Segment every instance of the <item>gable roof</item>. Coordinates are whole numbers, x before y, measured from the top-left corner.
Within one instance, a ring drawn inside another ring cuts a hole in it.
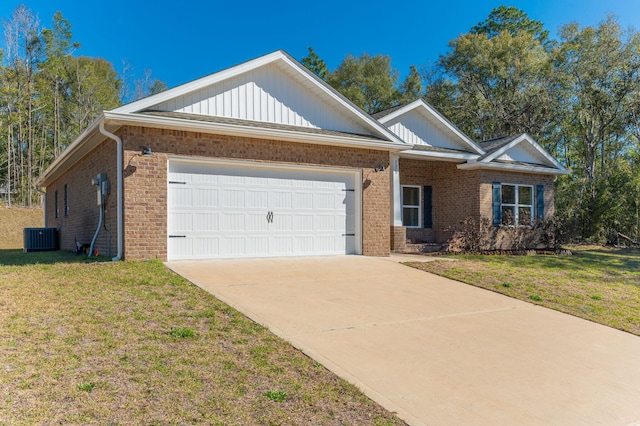
[[[421,150],[416,148],[426,146],[458,152],[451,158],[460,160],[474,158],[479,155],[483,155],[485,151],[434,108],[421,98],[408,104],[400,105],[372,115],[406,142],[414,145],[414,150],[403,152],[403,155],[420,155],[418,151],[425,152],[430,150]]]
[[[564,167],[529,135],[525,133],[513,135],[480,142],[479,144],[486,152],[476,159],[464,164],[458,165],[458,168],[468,170],[482,168],[500,169],[518,171],[560,175],[569,173]]]
[[[113,114],[135,115],[150,111],[159,111],[188,114],[204,117],[215,117],[264,123],[266,127],[281,125],[300,128],[302,132],[309,128],[333,131],[353,135],[369,136],[372,140],[383,141],[401,145],[406,149],[406,144],[391,132],[285,52],[279,50],[263,56],[112,110]]]

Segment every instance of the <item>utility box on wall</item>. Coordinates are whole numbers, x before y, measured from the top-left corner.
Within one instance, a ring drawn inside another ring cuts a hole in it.
[[[58,232],[56,228],[24,228],[24,243],[23,241],[24,252],[45,251],[58,250]]]

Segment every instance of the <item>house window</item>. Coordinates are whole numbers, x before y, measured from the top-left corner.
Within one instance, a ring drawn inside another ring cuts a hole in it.
[[[530,225],[533,220],[533,186],[527,185],[501,184],[501,216],[503,225]]]
[[[402,208],[403,226],[410,228],[420,228],[420,211],[421,207],[420,198],[420,186],[402,186]]]
[[[64,187],[64,216],[69,216],[69,212],[68,195],[68,184],[65,184]]]
[[[55,214],[55,218],[59,218],[59,200],[58,193],[57,189],[54,193],[54,204]]]

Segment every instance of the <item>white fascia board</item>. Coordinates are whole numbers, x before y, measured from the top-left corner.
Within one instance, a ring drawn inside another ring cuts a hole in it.
[[[87,141],[97,134],[100,122],[104,119],[104,113],[102,113],[63,151],[61,155],[56,158],[38,178],[35,184],[39,187],[44,187],[48,184],[52,177],[54,177],[62,171],[66,170],[66,165],[72,157],[86,154],[86,146]]]
[[[418,99],[379,119],[378,121],[384,124],[396,118],[401,116],[410,111],[417,108],[423,108],[429,115],[433,117],[450,131],[458,137],[468,146],[474,151],[481,155],[486,153],[481,147],[474,142],[445,117],[434,108],[423,100],[422,99]]]
[[[413,148],[411,144],[398,144],[386,141],[365,140],[361,138],[344,135],[332,135],[328,134],[300,132],[294,130],[278,129],[232,124],[207,122],[169,117],[165,117],[136,114],[105,112],[105,119],[110,123],[120,125],[137,125],[158,128],[180,130],[201,133],[220,134],[295,142],[339,146],[356,147],[389,151],[400,151]]]
[[[504,154],[512,148],[521,143],[526,142],[528,143],[541,154],[542,154],[549,163],[559,170],[565,172],[561,174],[569,174],[565,167],[560,163],[532,138],[526,133],[523,134],[485,158],[481,161],[488,163],[494,160]]]
[[[544,167],[529,166],[513,164],[493,163],[487,163],[483,161],[479,162],[474,161],[457,165],[457,168],[463,170],[476,170],[483,169],[496,170],[534,174],[557,175],[555,176],[570,174],[565,168],[560,169],[552,169]]]
[[[400,158],[425,159],[435,159],[444,161],[455,162],[473,161],[478,158],[478,154],[467,153],[450,153],[429,151],[413,150],[405,150],[400,152]]]

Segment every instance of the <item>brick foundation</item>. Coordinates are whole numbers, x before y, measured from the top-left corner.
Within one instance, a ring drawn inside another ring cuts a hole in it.
[[[406,231],[408,230],[402,226],[391,226],[391,252],[399,252],[401,253],[406,251],[407,235]]]

